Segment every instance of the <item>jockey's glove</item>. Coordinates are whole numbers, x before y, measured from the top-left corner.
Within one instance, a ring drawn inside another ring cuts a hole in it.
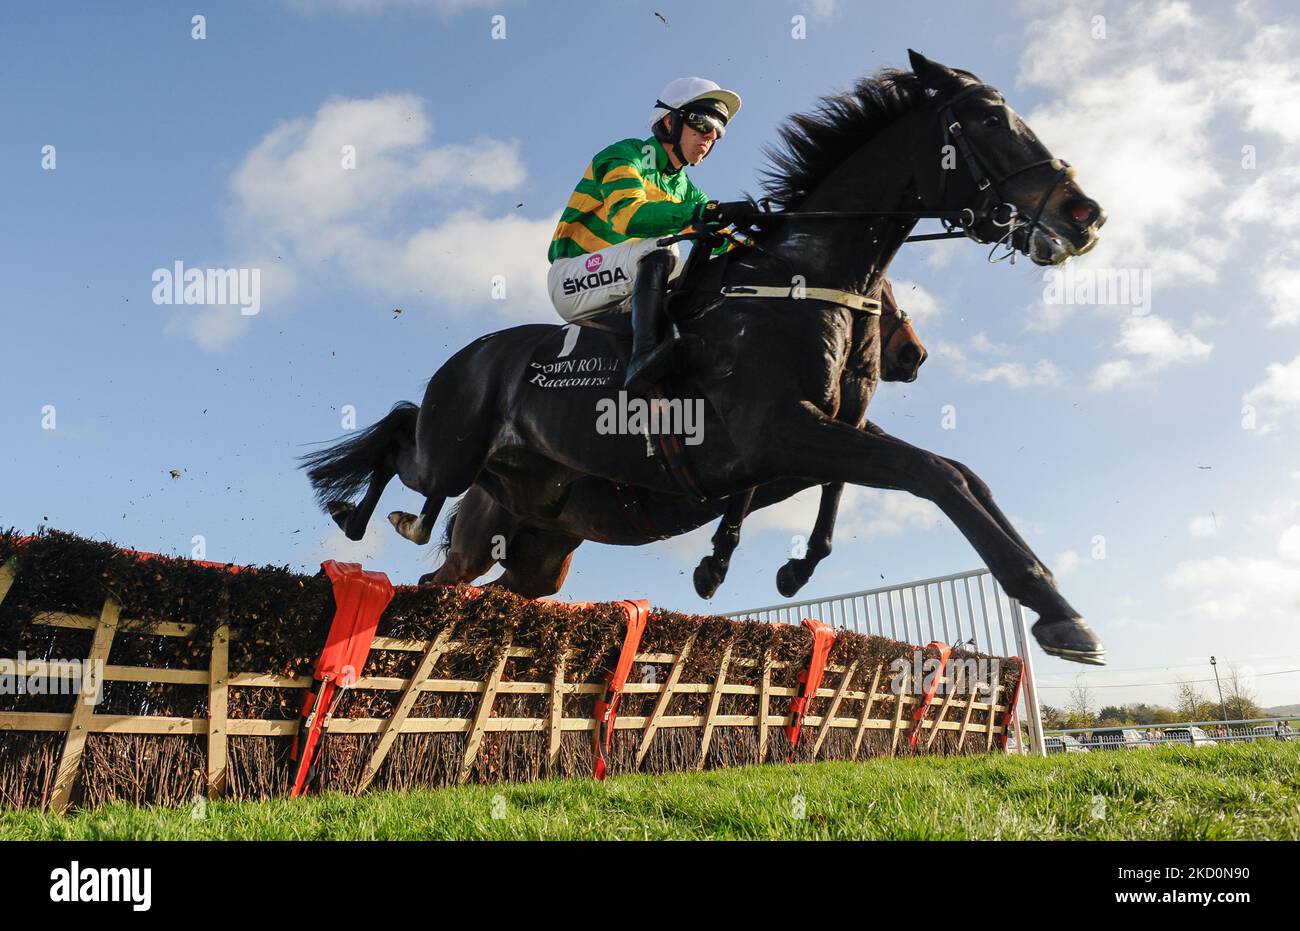
[[[731,225],[749,226],[761,216],[762,212],[750,201],[721,202],[717,201],[709,201],[698,209],[696,220],[702,224],[719,228]]]

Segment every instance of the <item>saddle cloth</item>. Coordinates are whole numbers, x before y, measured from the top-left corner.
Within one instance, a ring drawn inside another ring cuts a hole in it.
[[[540,341],[529,362],[524,375],[526,382],[538,390],[589,390],[622,386],[631,346],[630,336],[586,325],[568,324],[557,328]],[[610,314],[614,318],[624,315]]]

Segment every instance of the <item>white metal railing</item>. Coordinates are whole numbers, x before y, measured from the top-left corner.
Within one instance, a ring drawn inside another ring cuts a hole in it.
[[[1171,742],[1194,744],[1248,742],[1263,740],[1277,740],[1293,742],[1300,738],[1300,731],[1289,723],[1296,718],[1277,717],[1269,718],[1176,722],[1160,724],[1110,724],[1079,728],[1053,729],[1046,731],[1046,739],[1056,738],[1050,750],[1064,749],[1063,737],[1071,737],[1084,749],[1111,749],[1122,747],[1163,745]],[[1201,733],[1190,733],[1194,727]]]
[[[1023,663],[1022,689],[1035,753],[1044,754],[1044,746],[1039,702],[1034,678],[1026,623],[1021,605],[1003,591],[986,568],[939,577],[826,597],[783,603],[728,613],[726,617],[797,624],[807,617],[869,636],[880,636],[920,645],[935,641],[996,656],[1017,656]]]

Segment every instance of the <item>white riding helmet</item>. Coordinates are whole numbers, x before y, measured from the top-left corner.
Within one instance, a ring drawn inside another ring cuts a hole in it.
[[[671,111],[687,109],[689,105],[706,101],[712,104],[693,108],[704,112],[711,117],[720,138],[728,121],[734,117],[741,107],[741,98],[735,92],[723,89],[715,82],[699,77],[682,77],[672,81],[661,91],[651,115],[650,127],[653,131],[662,118]]]

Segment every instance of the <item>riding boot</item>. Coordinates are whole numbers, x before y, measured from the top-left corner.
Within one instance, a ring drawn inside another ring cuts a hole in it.
[[[672,252],[666,249],[659,249],[648,253],[640,260],[631,298],[631,310],[633,333],[633,344],[623,387],[633,396],[645,397],[652,391],[671,363],[675,347],[675,329],[667,314],[668,280],[676,261]]]

